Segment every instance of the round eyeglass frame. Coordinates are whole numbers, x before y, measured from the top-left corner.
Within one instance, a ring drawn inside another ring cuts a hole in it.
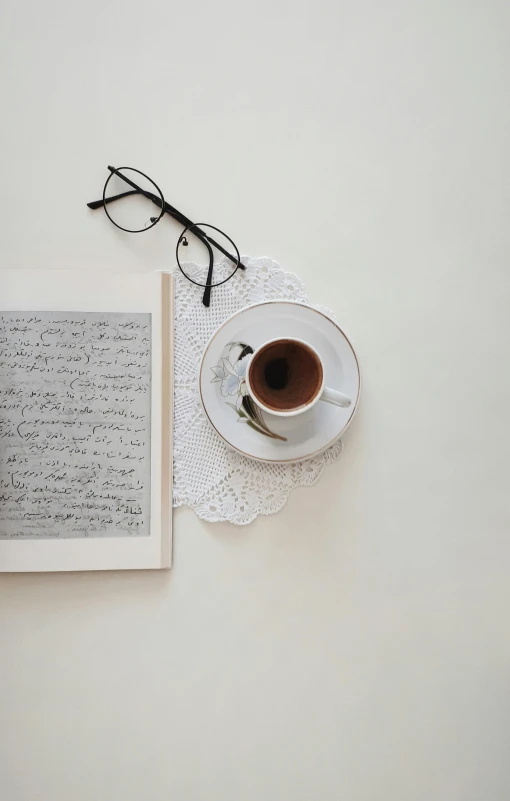
[[[165,212],[164,204],[165,204],[163,193],[158,186],[151,178],[141,171],[130,167],[121,167],[112,171],[106,180],[103,191],[103,207],[106,214],[110,221],[118,228],[123,231],[130,233],[140,233],[149,230],[157,224],[164,214]],[[112,177],[123,170],[134,172],[142,176],[156,188],[161,200],[161,210],[159,216],[150,224],[141,229],[132,229],[126,228],[117,223],[108,212],[108,207],[106,193],[108,184]]]
[[[216,287],[225,283],[231,279],[239,269],[240,263],[240,253],[234,241],[220,229],[210,224],[204,223],[194,223],[189,225],[183,230],[178,239],[176,247],[176,258],[180,270],[187,280],[196,285],[202,287]],[[181,265],[179,258],[179,246],[188,231],[190,231],[194,236],[198,236],[192,229],[199,227],[200,226],[204,226],[219,233],[229,241],[234,248],[237,258],[237,263],[234,270],[232,272],[227,278],[215,283],[203,283],[193,280],[185,271]]]

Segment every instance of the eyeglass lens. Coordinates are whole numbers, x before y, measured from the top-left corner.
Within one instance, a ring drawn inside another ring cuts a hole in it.
[[[198,223],[187,228],[180,235],[177,243],[176,254],[179,267],[186,277],[193,282],[202,286],[210,285],[215,286],[225,282],[234,274],[239,264],[239,255],[236,245],[228,236],[214,226],[202,223]],[[223,251],[231,255],[233,260],[227,257]],[[210,276],[211,258],[212,256],[212,276]]]
[[[111,173],[105,185],[104,192],[105,202],[119,195],[123,196],[114,202],[106,202],[104,208],[111,221],[118,227],[129,232],[141,232],[153,226],[162,215],[163,199],[162,193],[154,182],[143,174],[132,168],[122,168]],[[135,189],[132,184],[140,189]]]

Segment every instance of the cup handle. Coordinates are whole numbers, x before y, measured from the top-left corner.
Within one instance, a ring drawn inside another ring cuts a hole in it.
[[[325,387],[321,396],[320,400],[340,407],[347,408],[352,404],[352,399],[348,396],[338,391],[328,387]]]

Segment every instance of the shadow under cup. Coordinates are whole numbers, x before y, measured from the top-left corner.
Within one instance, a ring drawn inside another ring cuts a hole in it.
[[[289,339],[281,339],[267,344],[255,353],[249,366],[249,382],[253,398],[267,408],[276,412],[287,412],[296,411],[309,405],[321,391],[323,384],[323,371],[321,362],[315,351],[302,342]]]

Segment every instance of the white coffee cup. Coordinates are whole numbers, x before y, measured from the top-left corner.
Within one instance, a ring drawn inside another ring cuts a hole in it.
[[[352,404],[352,399],[340,391],[325,386],[323,362],[319,354],[313,346],[303,340],[293,337],[279,337],[265,342],[250,355],[246,371],[246,387],[250,396],[260,409],[269,414],[282,417],[289,417],[298,415],[310,409],[320,400],[340,407],[347,408]],[[305,402],[291,408],[279,409],[269,406],[262,400],[254,389],[250,380],[251,366],[257,363],[257,357],[271,345],[284,345],[288,343],[295,343],[308,351],[312,355],[318,366],[319,371],[317,383],[313,390],[313,395]]]

